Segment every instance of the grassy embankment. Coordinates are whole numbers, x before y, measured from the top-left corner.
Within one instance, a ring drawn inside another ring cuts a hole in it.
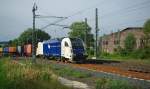
[[[26,65],[21,65],[16,62],[11,60],[8,58],[1,58],[0,61],[0,89],[71,89],[67,87],[60,84],[57,80],[58,79],[53,78],[52,75],[54,73],[60,76],[66,76],[83,80],[85,79],[87,81],[93,82],[94,85],[95,83],[95,89],[137,89],[136,87],[132,86],[126,81],[118,80],[114,80],[106,78],[97,78],[95,79],[91,74],[83,72],[78,71],[71,68],[65,67],[59,67],[55,65],[45,64],[31,64],[31,61],[21,61]]]
[[[60,84],[57,80],[57,79],[52,78],[52,76],[53,72],[52,72],[50,67],[46,65],[34,65],[29,62],[25,64],[27,65],[21,65],[16,62],[11,60],[7,58],[1,58],[0,61],[0,89],[71,89],[67,87]]]

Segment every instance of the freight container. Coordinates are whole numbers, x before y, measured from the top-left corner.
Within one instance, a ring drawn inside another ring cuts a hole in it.
[[[31,56],[32,54],[32,45],[30,44],[26,44],[28,45],[24,45],[24,54],[27,56]]]
[[[38,42],[38,43],[36,51],[36,56],[42,56],[43,54],[43,43],[45,42]]]
[[[9,51],[9,47],[4,47],[3,49],[3,53],[8,53]]]
[[[16,47],[9,47],[9,53],[16,53]]]
[[[9,54],[9,47],[4,47],[3,50],[3,56],[8,56]]]
[[[23,55],[23,46],[17,46],[17,54],[21,56]]]
[[[20,54],[21,54],[22,48],[21,50],[21,46],[17,46],[17,53]]]
[[[0,48],[0,53],[4,52],[3,51],[3,48]]]

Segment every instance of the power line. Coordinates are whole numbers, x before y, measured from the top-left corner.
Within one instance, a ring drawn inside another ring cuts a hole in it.
[[[50,26],[54,24],[56,24],[68,18],[62,18],[64,19],[60,19],[56,21],[45,26],[40,29],[45,29]]]
[[[108,19],[110,17],[115,16],[122,15],[120,14],[126,15],[126,14],[129,15],[129,13],[135,12],[140,9],[146,8],[148,5],[144,5],[146,6],[143,6],[139,8],[140,7],[136,8],[128,9],[128,12],[124,12],[119,14],[119,11],[117,14],[116,12],[111,14],[107,14],[102,16],[101,19],[105,19],[103,18]],[[94,17],[93,19],[88,20],[90,21],[94,21]],[[150,4],[150,3],[146,3],[149,4]],[[112,15],[115,14],[117,15]],[[118,16],[121,17],[123,16]],[[127,17],[129,16],[125,16]],[[118,18],[118,17],[117,16],[117,18]]]
[[[92,6],[79,11],[73,14],[68,16],[68,18],[70,18],[77,15],[82,13],[88,10],[95,8],[96,6],[105,2],[105,0],[102,2],[100,2]]]
[[[104,18],[108,19],[110,17],[119,15],[123,14],[125,14],[137,11],[138,10],[145,8],[150,5],[146,5],[146,4],[150,4],[150,2],[146,1],[146,2],[135,4],[132,6],[127,7],[122,9],[116,10],[118,11],[111,12],[101,16],[101,19],[105,19]],[[142,5],[142,7],[136,7],[135,9],[135,6],[140,6],[138,5]],[[91,19],[90,20],[90,21],[94,21],[94,18],[93,18]],[[129,12],[125,12],[124,10],[128,11]],[[144,6],[143,7],[143,5],[144,5]],[[121,14],[119,14],[119,13],[120,13]]]
[[[52,16],[48,16],[36,15],[36,18],[58,18],[61,19],[66,18],[68,17],[64,17]]]
[[[105,18],[105,17],[107,18],[112,16],[120,15],[120,14],[127,14],[127,13],[135,12],[136,11],[145,8],[150,5],[146,5],[146,4],[150,4],[150,3],[146,3],[145,5],[143,4],[142,5],[144,5],[144,6],[141,7],[136,7],[136,8],[128,8],[128,9],[124,9],[129,12],[126,12],[123,9],[118,11],[118,12],[112,12],[113,13],[105,14],[105,15],[101,16],[101,18]],[[114,15],[115,13],[116,15]],[[119,14],[119,13],[121,13]],[[120,11],[120,12],[119,11]]]

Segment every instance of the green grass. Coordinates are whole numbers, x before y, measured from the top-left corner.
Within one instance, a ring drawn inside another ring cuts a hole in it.
[[[94,88],[99,89],[142,89],[138,86],[130,86],[132,85],[127,82],[128,81],[119,80],[115,80],[104,78],[97,80],[96,85],[96,87]]]
[[[126,55],[128,56],[122,56],[118,54],[112,54],[105,53],[101,54],[101,57],[99,57],[106,60],[110,60],[123,61],[130,61],[134,62],[134,61],[143,63],[148,64],[150,64],[150,58],[148,59],[132,58],[134,57],[130,56]]]
[[[26,65],[21,65],[19,64],[15,61],[13,61],[8,58],[1,58],[0,61],[0,89],[71,89],[61,84],[57,81],[58,80],[51,77],[51,76],[53,72],[52,72],[50,67],[47,65],[43,65],[37,64],[39,65],[28,63],[29,62],[25,62]]]
[[[75,70],[71,68],[65,67],[57,67],[53,65],[52,67],[56,74],[57,74],[64,77],[66,76],[70,76],[76,78],[86,78],[91,77],[91,74],[89,73],[87,73]]]

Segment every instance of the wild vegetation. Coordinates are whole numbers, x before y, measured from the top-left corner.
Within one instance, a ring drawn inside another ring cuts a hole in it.
[[[91,74],[90,73],[86,73],[79,71],[71,69],[73,68],[64,67],[60,67],[62,68],[55,66],[51,66],[53,70],[54,72],[55,70],[55,73],[59,75],[64,77],[69,76],[76,78],[86,78],[91,77]]]
[[[115,80],[104,78],[100,79],[98,79],[96,83],[96,89],[140,89],[140,87],[137,88],[137,87],[129,85],[127,81]]]
[[[56,80],[58,79],[53,78],[52,75],[53,74],[50,67],[46,65],[31,64],[31,62],[26,62],[26,64],[25,65],[21,65],[19,64],[15,61],[10,60],[9,58],[4,58],[6,59],[0,59],[0,89],[71,89],[61,84]]]

